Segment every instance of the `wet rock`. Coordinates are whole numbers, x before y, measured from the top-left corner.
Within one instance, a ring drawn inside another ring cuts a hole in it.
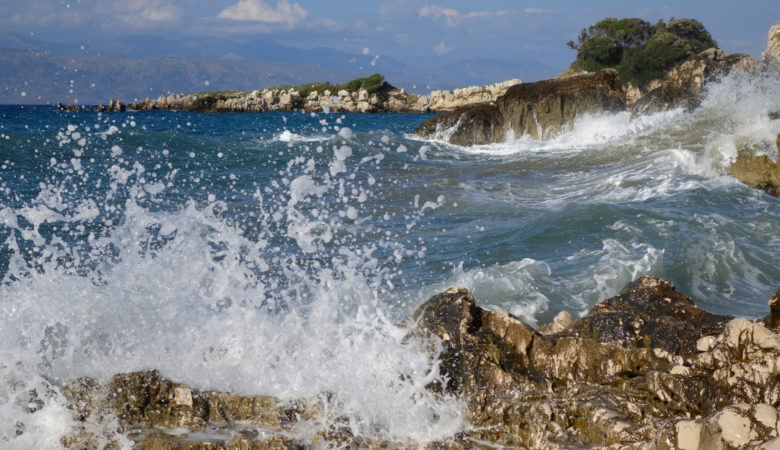
[[[492,104],[485,104],[463,107],[428,120],[415,131],[416,135],[429,139],[441,139],[459,145],[471,145],[504,141],[509,133],[516,137],[527,135],[539,139],[555,136],[571,125],[576,117],[586,113],[598,113],[625,110],[625,93],[616,71],[610,68],[596,73],[580,75],[566,78],[545,80],[533,83],[523,83],[512,86]]]
[[[730,168],[732,176],[752,188],[763,190],[768,194],[776,197],[780,196],[780,164],[765,155],[758,156],[740,156],[731,164]],[[780,135],[778,135],[777,146],[779,156],[780,154]]]
[[[438,335],[442,344],[442,369],[450,381],[439,388],[463,396],[474,428],[468,435],[500,445],[540,448],[580,448],[594,446],[612,446],[622,448],[743,448],[749,444],[766,442],[777,437],[777,406],[780,399],[780,337],[758,322],[719,316],[700,310],[669,281],[644,276],[629,285],[616,296],[596,305],[588,315],[555,334],[543,335],[509,314],[479,308],[469,290],[454,288],[433,297],[415,312],[416,333]]]
[[[769,328],[776,329],[780,328],[780,291],[773,294],[769,301],[770,310],[770,314],[766,317],[764,322]]]
[[[680,107],[691,110],[698,106],[706,83],[731,72],[736,69],[748,71],[754,70],[759,63],[747,54],[735,54],[731,55],[717,48],[710,48],[690,58],[675,68],[668,72],[658,87],[646,93],[633,104],[631,109],[634,114],[656,112]]]
[[[445,140],[453,144],[465,146],[486,144],[505,140],[505,129],[503,119],[496,105],[485,104],[471,106],[463,107],[453,112],[444,113],[423,123],[415,132],[418,136],[429,138],[436,138]]]
[[[431,357],[439,357],[446,382],[427,386],[435,392],[459,395],[464,401],[472,428],[447,440],[427,444],[376,442],[354,434],[347,419],[325,416],[319,402],[301,401],[286,404],[272,397],[244,396],[202,391],[168,380],[155,371],[120,374],[103,384],[86,378],[75,380],[62,388],[70,409],[83,426],[60,440],[66,448],[132,447],[145,449],[386,448],[468,448],[496,446],[538,448],[664,448],[668,449],[769,448],[778,444],[780,392],[780,336],[760,320],[734,319],[702,311],[668,281],[645,276],[626,286],[619,294],[600,303],[577,322],[564,312],[545,328],[546,336],[508,313],[481,309],[468,289],[452,288],[427,300],[405,324],[412,338],[423,337],[439,340],[440,345],[430,340]],[[290,437],[304,422],[312,431],[305,440]]]
[[[542,326],[538,328],[538,331],[546,335],[560,333],[570,327],[574,322],[574,320],[570,313],[562,311],[556,315],[551,323]]]
[[[600,342],[614,342],[630,348],[658,348],[674,354],[689,357],[697,352],[696,343],[701,336],[715,335],[722,331],[727,321],[733,317],[712,314],[696,307],[692,300],[679,292],[673,284],[666,280],[645,276],[631,283],[617,295],[594,306],[586,317],[573,324],[569,329],[580,336],[590,338]]]

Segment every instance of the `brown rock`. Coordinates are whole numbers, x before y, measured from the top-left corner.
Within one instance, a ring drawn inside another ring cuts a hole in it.
[[[617,295],[594,306],[587,316],[571,325],[569,330],[580,336],[593,339],[599,342],[614,342],[630,348],[659,348],[674,354],[689,357],[697,352],[696,342],[701,336],[718,334],[732,317],[713,314],[696,307],[692,300],[679,292],[670,281],[646,276],[638,279],[627,286]]]
[[[502,141],[506,139],[505,130],[517,137],[527,135],[539,139],[555,136],[573,123],[574,119],[582,114],[625,110],[625,93],[616,71],[611,68],[596,73],[515,85],[510,88],[492,104],[486,104],[463,107],[430,119],[421,125],[414,133],[421,137],[443,139],[458,145],[471,145]]]
[[[753,70],[757,67],[758,62],[747,54],[736,54],[730,55],[717,48],[710,48],[690,58],[677,67],[668,72],[660,86],[645,94],[632,105],[632,113],[648,113],[681,107],[691,110],[699,105],[703,88],[707,82],[729,73],[734,69]]]
[[[780,196],[780,164],[770,159],[765,155],[759,156],[740,156],[730,167],[732,176],[750,187],[763,190],[768,194],[776,197]],[[780,133],[777,140],[778,156],[780,159]]]
[[[770,307],[770,313],[765,319],[765,324],[770,328],[775,329],[780,328],[780,291],[776,291],[770,298],[768,303]]]

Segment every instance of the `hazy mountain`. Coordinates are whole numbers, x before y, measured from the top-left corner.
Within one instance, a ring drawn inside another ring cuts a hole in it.
[[[156,36],[133,36],[81,43],[49,42],[18,34],[0,32],[0,48],[15,50],[0,50],[0,103],[51,103],[62,102],[87,104],[105,102],[111,97],[125,101],[174,93],[232,89],[243,90],[318,81],[340,82],[377,72],[384,74],[393,85],[418,93],[427,93],[433,89],[450,89],[471,85],[483,85],[514,78],[530,81],[553,76],[553,71],[543,65],[483,58],[422,67],[410,65],[389,57],[363,54],[355,55],[324,48],[303,49],[286,46],[266,38],[238,41],[221,38],[191,38],[173,39]]]
[[[138,58],[120,55],[100,54],[65,55],[24,50],[0,50],[0,103],[53,104],[58,102],[88,104],[105,103],[112,97],[126,102],[147,97],[155,97],[171,93],[194,92],[232,89],[237,90],[248,90],[285,84],[299,84],[315,80],[330,80],[334,82],[343,82],[356,77],[356,73],[314,66],[288,63],[272,63],[244,62],[186,57],[172,57]]]

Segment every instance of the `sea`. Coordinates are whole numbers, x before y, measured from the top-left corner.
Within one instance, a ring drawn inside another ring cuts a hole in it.
[[[55,448],[79,423],[62,394],[62,385],[82,376],[104,382],[117,373],[151,369],[194,388],[246,395],[272,395],[284,401],[315,399],[329,412],[320,423],[297,430],[303,438],[335,420],[362,437],[397,442],[430,442],[468,429],[465,406],[458,397],[433,393],[425,387],[442,378],[435,342],[414,338],[399,324],[433,295],[455,285],[471,289],[480,307],[507,311],[533,326],[543,325],[564,309],[577,318],[643,274],[667,278],[706,311],[754,319],[768,314],[767,299],[780,288],[780,200],[729,177],[729,164],[740,154],[779,156],[775,145],[780,123],[769,116],[780,109],[780,76],[740,74],[711,84],[699,108],[647,114],[618,113],[581,117],[561,135],[543,141],[520,136],[505,143],[468,147],[418,139],[412,132],[433,114],[359,114],[290,112],[214,114],[162,111],[113,113],[59,111],[51,106],[0,106],[0,448]],[[85,425],[99,435],[130,447],[131,441],[109,419]]]

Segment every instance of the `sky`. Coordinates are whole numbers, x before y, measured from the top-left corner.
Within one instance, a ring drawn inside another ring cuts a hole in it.
[[[244,40],[258,37],[271,38],[283,44],[304,48],[326,47],[344,52],[391,56],[404,62],[420,65],[446,63],[473,58],[490,58],[541,63],[557,71],[563,71],[576,55],[564,43],[577,37],[579,30],[605,17],[639,17],[652,23],[660,19],[690,17],[700,20],[726,52],[747,53],[757,57],[765,47],[769,27],[780,18],[780,0],[733,1],[725,0],[660,2],[603,0],[590,1],[568,0],[535,0],[531,1],[493,0],[470,1],[416,0],[360,1],[352,0],[0,0],[0,29],[47,40],[78,42],[140,35],[172,38],[217,37]]]

